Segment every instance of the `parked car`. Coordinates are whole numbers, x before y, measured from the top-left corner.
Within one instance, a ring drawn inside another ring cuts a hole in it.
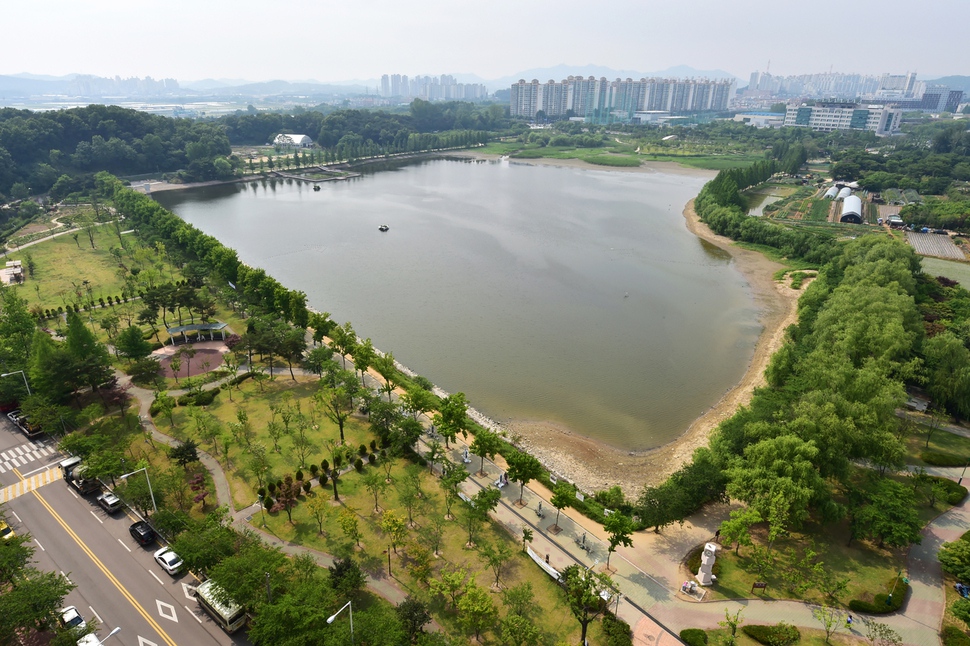
[[[75,606],[68,606],[61,610],[61,616],[60,620],[63,627],[67,629],[75,629],[82,630],[86,627],[86,623]]]
[[[156,534],[146,521],[138,521],[130,526],[129,531],[132,537],[142,546],[146,546],[152,543],[156,540]]]
[[[8,420],[9,418],[12,422],[16,423],[21,415],[21,409],[16,409],[7,413]]]
[[[164,547],[154,553],[154,560],[169,574],[174,577],[182,570],[184,563],[180,556],[169,547]]]
[[[109,514],[113,513],[121,509],[123,503],[116,495],[109,491],[102,494],[97,497],[98,504]]]
[[[12,529],[4,520],[0,519],[0,536],[4,539],[9,539],[15,537],[15,534]]]

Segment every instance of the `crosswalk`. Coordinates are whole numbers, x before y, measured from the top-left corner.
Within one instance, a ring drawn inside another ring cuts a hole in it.
[[[20,468],[29,463],[44,457],[50,456],[56,452],[55,448],[51,446],[47,446],[42,440],[30,441],[7,450],[0,453],[0,474],[11,471],[15,468]]]
[[[6,487],[0,490],[0,503],[4,503],[8,501],[28,493],[43,486],[62,479],[62,473],[58,465],[41,472],[28,477],[12,485]]]

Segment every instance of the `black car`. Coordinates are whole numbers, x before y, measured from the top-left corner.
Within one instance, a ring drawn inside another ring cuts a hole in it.
[[[153,543],[156,539],[156,535],[153,529],[144,521],[138,521],[130,526],[129,531],[131,535],[140,545],[145,546]]]

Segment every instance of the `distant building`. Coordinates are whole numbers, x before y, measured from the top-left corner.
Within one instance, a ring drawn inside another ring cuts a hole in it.
[[[747,124],[759,128],[774,128],[784,126],[785,115],[780,113],[764,112],[747,112],[734,115],[733,121]]]
[[[813,130],[827,132],[843,130],[861,130],[874,132],[880,136],[890,135],[898,131],[902,113],[900,109],[879,105],[863,105],[846,102],[821,102],[811,106],[805,105],[788,107],[786,112],[784,126],[808,127]]]
[[[313,143],[312,139],[309,136],[301,134],[279,134],[274,138],[273,145],[292,147],[311,147]]]
[[[576,116],[599,122],[630,121],[639,113],[663,112],[674,113],[694,113],[726,110],[735,94],[735,80],[641,78],[636,81],[630,78],[610,81],[605,78],[571,76],[561,81],[550,80],[542,84],[536,79],[529,81],[522,79],[511,86],[510,115],[533,119],[540,110],[548,117],[558,118]]]

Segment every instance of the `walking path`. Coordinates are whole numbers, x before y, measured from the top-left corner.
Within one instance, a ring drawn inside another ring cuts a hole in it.
[[[610,574],[622,592],[617,613],[634,628],[634,644],[667,646],[682,643],[675,635],[688,626],[715,630],[726,613],[743,609],[744,623],[776,623],[781,620],[806,628],[821,628],[811,613],[811,606],[802,602],[770,599],[722,600],[697,603],[679,592],[686,574],[680,562],[691,549],[712,539],[721,522],[728,517],[732,505],[710,505],[681,525],[671,526],[662,535],[647,531],[636,533],[633,547],[619,547],[610,559]],[[525,528],[533,530],[532,549],[558,571],[572,563],[603,570],[609,553],[603,526],[577,513],[562,511],[557,522],[562,531],[554,534],[549,530],[557,518],[549,490],[536,481],[522,491],[523,506],[519,506],[519,485],[512,483],[502,489],[502,498],[492,517],[519,538]],[[942,574],[936,555],[943,542],[958,539],[970,523],[970,497],[933,521],[924,529],[922,545],[913,546],[907,557],[907,574],[910,580],[910,596],[902,612],[877,618],[899,632],[904,643],[922,646],[939,643],[938,635],[945,605]],[[258,527],[258,506],[236,511],[222,465],[204,451],[198,451],[203,464],[212,475],[219,504],[229,507],[235,525],[256,531],[269,544],[278,545],[286,554],[309,553],[324,567],[333,563],[330,555],[279,539]],[[507,469],[503,459],[485,460],[485,476],[477,476],[481,456],[475,456],[467,466],[471,474],[463,489],[468,496],[496,482]],[[132,387],[143,421],[155,440],[173,446],[175,440],[157,430],[148,413],[154,394],[144,388]],[[398,581],[384,577],[368,577],[368,587],[390,601],[398,604],[407,594]],[[460,465],[469,443],[460,438],[450,446],[449,459]],[[928,472],[958,481],[962,468],[933,468]],[[375,389],[384,383],[377,373],[367,372],[367,385]],[[427,449],[431,435],[422,437],[417,447]],[[218,388],[227,378],[204,385],[204,389]]]

